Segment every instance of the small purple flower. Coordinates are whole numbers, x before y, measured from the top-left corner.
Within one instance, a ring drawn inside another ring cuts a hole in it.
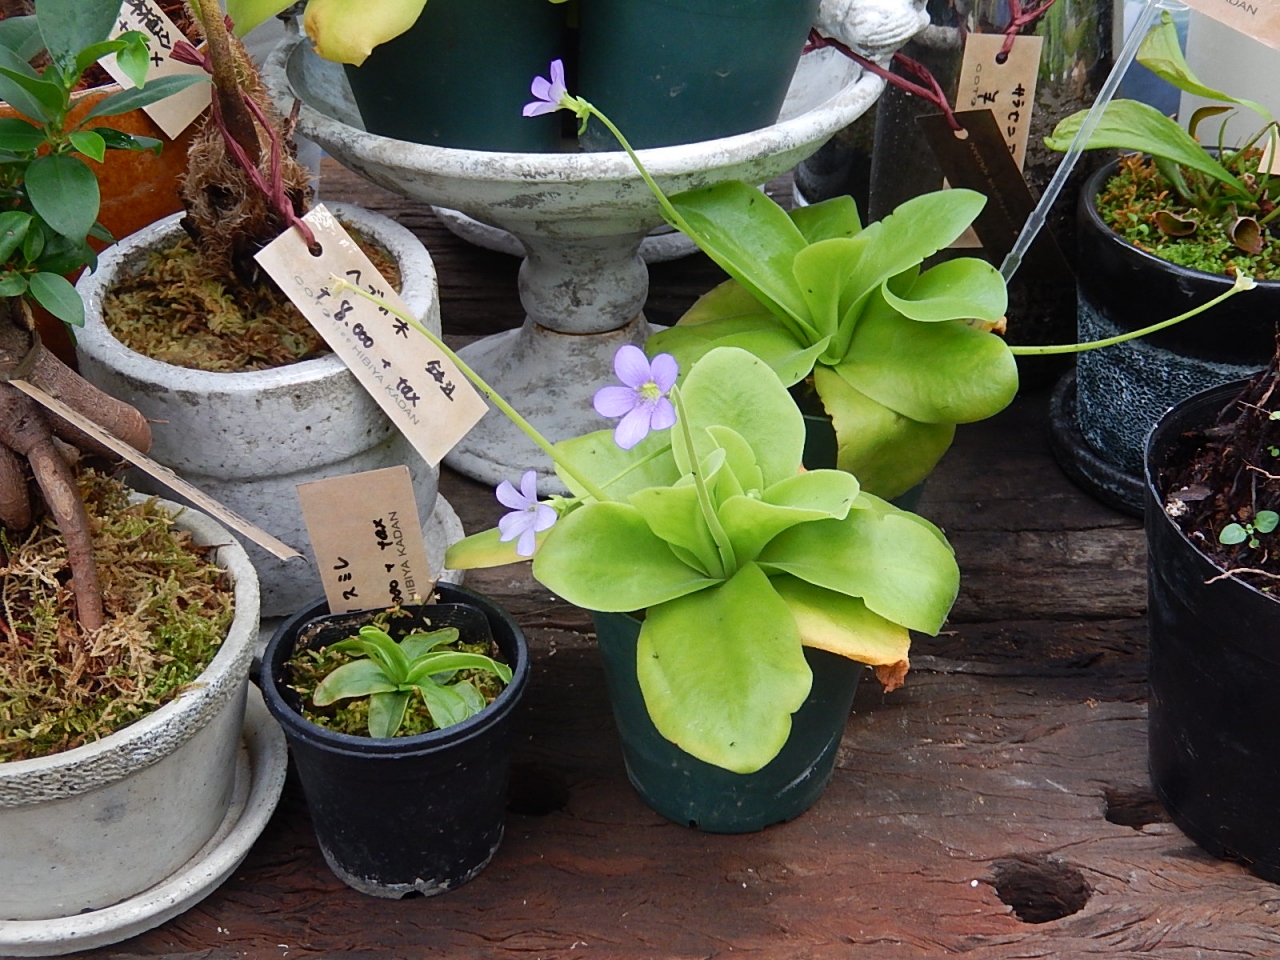
[[[593,402],[594,409],[604,417],[621,417],[614,434],[614,440],[621,449],[628,450],[635,446],[652,430],[668,429],[677,422],[674,407],[666,395],[676,383],[678,365],[670,354],[658,354],[650,364],[641,349],[633,345],[623,345],[615,355],[614,366],[616,374],[625,386],[607,386],[596,392]]]
[[[560,109],[562,99],[568,93],[565,81],[563,60],[557,59],[550,63],[550,80],[540,76],[535,77],[531,84],[531,92],[536,99],[523,107],[523,116],[530,117],[552,113]]]
[[[517,539],[516,552],[521,557],[532,557],[536,550],[536,534],[547,530],[557,522],[558,514],[553,507],[537,500],[536,475],[535,470],[528,470],[523,475],[519,492],[505,479],[496,489],[496,496],[500,503],[513,510],[499,519],[500,541],[507,542]]]

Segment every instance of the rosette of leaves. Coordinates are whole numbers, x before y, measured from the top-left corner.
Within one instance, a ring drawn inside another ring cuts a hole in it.
[[[671,352],[684,368],[717,346],[738,346],[763,359],[787,387],[809,378],[837,434],[837,466],[856,475],[866,490],[894,498],[922,481],[949,447],[957,424],[985,419],[1012,401],[1018,383],[1015,361],[1003,339],[990,331],[1002,320],[1008,302],[1004,281],[992,265],[974,258],[955,258],[924,271],[922,263],[958,238],[981,210],[986,198],[969,190],[955,189],[926,194],[908,201],[882,220],[863,227],[852,198],[842,197],[787,212],[753,186],[733,181],[672,196],[669,202],[679,218],[667,216],[733,278],[705,294],[673,327],[654,335],[646,344],[646,353]]]
[[[83,325],[83,306],[71,283],[62,276],[97,260],[87,238],[113,239],[97,221],[100,202],[98,181],[88,161],[101,164],[107,150],[160,151],[161,142],[90,123],[149,105],[201,79],[190,77],[158,78],[144,85],[150,52],[143,34],[134,30],[108,40],[121,7],[108,0],[36,0],[34,15],[0,20],[0,97],[22,116],[0,120],[0,297],[28,296],[61,320],[76,325]],[[112,53],[136,87],[105,97],[75,121],[71,121],[72,95],[85,71],[100,59]],[[31,60],[46,51],[49,61],[41,72],[31,65]]]
[[[1177,122],[1144,102],[1120,99],[1107,104],[1084,149],[1111,148],[1148,154],[1168,185],[1170,200],[1195,212],[1192,216],[1169,207],[1154,213],[1155,226],[1168,237],[1183,238],[1204,235],[1202,228],[1218,224],[1233,245],[1245,253],[1256,256],[1268,242],[1266,227],[1280,210],[1280,179],[1260,167],[1263,144],[1277,142],[1275,121],[1264,105],[1207,87],[1196,77],[1184,58],[1172,18],[1167,10],[1141,43],[1137,61],[1180,90],[1223,103],[1202,107],[1194,112],[1185,131]],[[1206,150],[1196,135],[1204,120],[1233,110],[1233,105],[1247,108],[1260,116],[1262,127],[1240,147],[1228,147],[1221,142],[1221,129],[1216,157]],[[1044,143],[1053,150],[1066,151],[1080,129],[1088,111],[1081,111],[1062,120]]]
[[[369,697],[368,728],[370,737],[394,737],[400,728],[409,702],[415,691],[421,696],[436,727],[440,730],[463,721],[485,709],[486,699],[470,681],[455,677],[459,670],[485,670],[495,674],[506,684],[513,674],[509,666],[482,654],[434,648],[457,641],[460,633],[454,626],[427,632],[411,633],[398,642],[376,626],[363,626],[356,637],[330,644],[330,649],[361,656],[332,670],[315,689],[312,700],[318,706],[325,706],[347,698]]]
[[[678,423],[669,431],[653,432],[628,451],[617,447],[610,429],[555,444],[559,474],[575,497],[552,501],[562,517],[539,535],[532,571],[541,583],[577,606],[604,612],[644,611],[637,657],[639,683],[649,714],[662,735],[703,761],[744,774],[760,769],[779,752],[790,733],[791,717],[809,694],[812,676],[802,650],[805,644],[886,669],[891,676],[905,671],[910,630],[937,633],[957,596],[958,570],[951,548],[935,525],[862,490],[852,474],[835,470],[803,471],[804,420],[783,383],[765,362],[742,349],[717,347],[700,358],[673,393]],[[455,568],[490,566],[523,560],[494,528],[451,546],[446,564]],[[606,499],[590,496],[578,478],[586,478]]]

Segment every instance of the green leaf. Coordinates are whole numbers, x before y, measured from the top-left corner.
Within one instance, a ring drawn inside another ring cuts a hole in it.
[[[356,646],[367,656],[379,664],[381,669],[388,679],[398,684],[404,683],[409,670],[409,661],[404,651],[385,631],[370,625],[360,627],[358,638],[332,645],[337,649],[342,650],[350,649],[350,644]]]
[[[369,703],[368,725],[369,735],[375,738],[387,738],[395,736],[402,724],[411,693],[406,691],[372,693]]]
[[[20,296],[27,291],[28,285],[26,277],[16,272],[9,271],[0,273],[0,297],[9,297]]]
[[[125,90],[102,99],[84,117],[85,121],[99,117],[119,115],[149,105],[174,94],[196,83],[208,82],[207,77],[195,75],[175,75],[153,79],[144,87]]]
[[[936,322],[959,319],[977,319],[995,322],[1002,318],[1007,310],[1007,292],[1004,280],[998,270],[987,262],[973,258],[958,258],[940,264],[918,276],[902,296],[895,295],[887,284],[882,292],[888,304],[910,319],[925,322]]]
[[[862,227],[856,203],[851,196],[844,195],[791,210],[789,215],[807,242],[811,244],[821,240],[853,236],[860,232]]]
[[[31,214],[15,210],[0,213],[0,264],[7,263],[23,241],[32,220]]]
[[[79,158],[68,155],[48,155],[35,159],[28,168],[25,181],[29,199],[35,211],[54,231],[75,241],[83,241],[96,220],[99,208],[99,184],[92,170]]]
[[[234,24],[234,35],[242,38],[252,29],[289,7],[295,0],[227,0],[226,9]]]
[[[120,9],[111,3],[80,0],[38,0],[36,12],[44,44],[54,62],[65,68],[73,67],[79,51],[93,44],[106,40],[114,26]]]
[[[102,137],[108,149],[121,149],[135,151],[150,151],[159,157],[164,143],[156,138],[133,135],[107,127],[97,126],[92,131]]]
[[[844,520],[824,520],[802,524],[780,533],[761,553],[758,562],[766,573],[787,573],[820,587],[863,599],[870,610],[898,625],[934,635],[941,627],[958,593],[959,573],[953,553],[930,531],[899,510],[880,516],[875,510],[853,509]]]
[[[729,427],[715,425],[705,428],[711,440],[725,453],[724,465],[715,476],[715,494],[720,498],[715,502],[722,503],[726,497],[750,491],[760,492],[764,489],[765,483],[754,452],[745,438]]]
[[[723,585],[650,608],[642,625],[637,648],[637,675],[648,711],[660,734],[703,761],[740,773],[753,773],[777,755],[790,734],[791,716],[807,698],[812,680],[792,615],[758,567],[749,563]]]
[[[1144,38],[1136,59],[1159,77],[1181,90],[1212,100],[1222,100],[1242,105],[1258,113],[1269,123],[1272,119],[1270,112],[1262,105],[1248,100],[1238,99],[1209,87],[1200,82],[1186,62],[1178,36],[1176,26],[1168,10],[1161,13],[1161,22],[1153,27]]]
[[[510,681],[512,673],[509,666],[484,655],[462,651],[444,650],[425,653],[416,659],[409,667],[405,683],[418,687],[436,674],[451,673],[460,670],[482,670],[495,674],[505,683]]]
[[[18,17],[11,17],[0,20],[0,46],[12,52],[16,60],[26,63],[43,50],[43,42],[35,15]]]
[[[61,275],[66,275],[86,264],[96,264],[96,255],[86,241],[75,241],[57,234],[48,234],[43,250],[34,264],[38,271]]]
[[[396,691],[397,687],[385,674],[375,661],[368,659],[359,659],[341,665],[330,672],[316,688],[313,694],[313,703],[318,706],[326,706],[339,700],[367,696],[375,693]]]
[[[757,557],[768,543],[783,531],[798,524],[823,519],[841,519],[846,515],[859,491],[857,480],[850,474],[834,470],[819,470],[800,474],[771,486],[761,498],[742,496],[730,498],[720,507],[719,516],[734,548],[735,555],[740,563]]]
[[[910,636],[907,629],[870,611],[862,600],[820,587],[784,574],[771,578],[771,583],[792,612],[803,644],[872,665],[891,665],[908,658]]]
[[[638,510],[628,503],[589,503],[565,516],[553,529],[534,559],[533,574],[539,581],[569,602],[587,609],[608,612],[627,612],[644,608],[712,586],[716,582],[678,559],[664,541],[653,533]]]
[[[707,454],[713,442],[704,431],[708,426],[723,426],[734,430],[745,439],[754,452],[766,486],[794,475],[800,467],[804,441],[803,418],[783,384],[765,363],[744,350],[732,348],[719,348],[707,354],[688,374],[680,388],[699,458]]]
[[[1220,543],[1228,545],[1233,545],[1241,543],[1246,539],[1248,535],[1245,529],[1241,524],[1233,522],[1225,526],[1219,534],[1218,539]]]
[[[1259,510],[1255,516],[1254,521],[1254,528],[1257,533],[1266,534],[1273,532],[1280,523],[1280,514],[1274,511],[1268,510]]]
[[[99,60],[106,56],[124,49],[127,44],[123,37],[112,40],[104,40],[85,47],[77,52],[72,69],[75,74],[81,74]]]
[[[1108,104],[1100,121],[1086,144],[1086,149],[1109,148],[1141,152],[1172,161],[1201,172],[1230,186],[1241,193],[1247,192],[1245,185],[1205,151],[1203,147],[1174,121],[1147,104],[1129,100],[1115,100]],[[1044,143],[1051,149],[1066,151],[1088,111],[1081,111],[1061,120]]]
[[[106,147],[106,143],[103,137],[96,132],[89,130],[81,130],[70,134],[69,139],[73,146],[81,153],[100,163],[104,160]]]
[[[49,80],[31,77],[0,60],[0,98],[9,103],[22,114],[41,123],[47,123],[62,115],[67,103],[67,95],[63,89]]]
[[[628,500],[639,512],[654,535],[666,542],[680,547],[697,559],[698,572],[708,577],[723,578],[724,572],[718,550],[699,505],[696,487],[691,485],[653,487],[630,494]]]
[[[29,288],[31,296],[43,307],[60,320],[77,327],[84,326],[84,312],[83,301],[73,285],[59,274],[44,272],[37,272],[29,278]]]
[[[952,423],[923,423],[904,416],[871,399],[855,389],[829,367],[815,367],[814,383],[827,413],[831,416],[837,439],[837,467],[857,477],[863,489],[885,498],[897,497],[924,480],[950,446],[956,430]]]
[[[464,697],[454,687],[440,686],[429,680],[426,680],[416,686],[437,728],[444,729],[466,720],[477,711],[473,709],[474,701]]]
[[[613,441],[613,428],[569,439],[555,444],[555,449],[572,464],[576,471],[601,488],[608,497],[621,499],[638,490],[651,486],[673,484],[679,477],[670,448],[670,434],[666,431],[652,432],[629,451],[624,451]],[[586,497],[587,493],[573,476],[557,467],[557,474],[575,497]]]
[[[0,119],[0,149],[16,153],[35,152],[47,142],[43,130],[23,119],[9,117]]]
[[[805,239],[787,213],[761,191],[740,181],[727,181],[714,186],[685,192],[671,197],[671,202],[692,230],[691,237],[708,256],[774,312],[796,332],[806,329],[812,336],[813,330],[807,319],[808,312],[791,270],[792,259],[805,245]]]
[[[846,359],[833,369],[851,386],[872,399],[909,418],[926,423],[967,423],[990,417],[1011,403],[1018,386],[1016,362],[1002,338],[959,322],[926,323],[908,319],[879,299],[864,315],[852,339]]]
[[[121,35],[118,40],[123,41],[122,48],[117,55],[116,62],[118,67],[123,70],[127,77],[136,88],[145,86],[150,66],[151,51],[148,38],[138,31],[130,31]]]
[[[473,716],[483,710],[487,704],[484,697],[469,680],[462,680],[450,687],[464,702],[468,715]]]
[[[438,645],[456,642],[460,636],[457,627],[447,627],[427,632],[415,632],[407,635],[399,641],[399,645],[411,664],[423,654],[428,652]]]
[[[500,542],[501,531],[495,527],[467,537],[448,546],[445,558],[445,568],[457,570],[478,569],[505,565],[532,559],[516,553],[516,540]],[[545,531],[535,535],[539,549],[551,531]]]
[[[34,218],[22,242],[22,255],[28,264],[34,263],[41,255],[44,249],[46,232],[50,229],[43,222]]]

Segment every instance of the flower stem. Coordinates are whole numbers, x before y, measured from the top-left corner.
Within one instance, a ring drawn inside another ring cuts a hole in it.
[[[724,529],[712,504],[709,492],[699,469],[699,464],[682,398],[678,387],[673,386],[670,392],[670,396],[677,410],[677,419],[688,453],[688,457],[700,508],[717,548],[723,569],[721,576],[726,579],[730,578],[737,570],[736,556],[727,533]]]
[[[609,499],[594,483],[577,472],[572,465],[559,455],[552,444],[531,424],[509,404],[436,335],[412,317],[389,302],[357,286],[344,278],[332,276],[336,291],[351,291],[387,310],[414,328],[442,351],[479,391],[519,428],[562,469],[592,497],[602,503]]]
[[[1085,343],[1041,346],[1011,346],[1009,351],[1016,356],[1033,356],[1056,355],[1086,352],[1118,344],[1150,334],[1174,325],[1204,312],[1243,291],[1256,288],[1256,281],[1243,274],[1237,274],[1234,284],[1230,289],[1210,300],[1184,313],[1138,330],[1115,336]]]

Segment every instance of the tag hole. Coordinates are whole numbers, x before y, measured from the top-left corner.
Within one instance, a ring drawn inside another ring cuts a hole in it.
[[[308,247],[308,251],[312,257],[320,258],[323,254],[323,246],[317,241]]]
[[[952,131],[955,139],[963,141],[968,139],[970,135],[968,129],[962,127],[961,129]]]
[[[995,62],[999,65],[1003,65],[1008,62],[1009,56],[1007,53],[1001,52],[996,55]]]

